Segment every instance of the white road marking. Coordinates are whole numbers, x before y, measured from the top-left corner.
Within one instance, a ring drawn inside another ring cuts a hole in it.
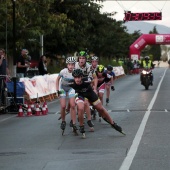
[[[146,124],[150,115],[151,111],[152,108],[156,99],[161,85],[164,77],[167,70],[167,68],[164,72],[164,73],[160,81],[153,97],[148,107],[148,110],[146,111],[142,121],[139,128],[133,141],[128,153],[123,162],[119,170],[129,170],[133,160],[135,156],[139,146],[140,142],[142,138],[143,133],[145,129]]]
[[[16,117],[16,114],[15,116],[11,116],[4,119],[0,120],[0,122],[3,122],[14,117]]]
[[[167,108],[166,110],[165,108],[165,112],[168,112]]]
[[[60,111],[58,111],[54,114],[60,114]]]

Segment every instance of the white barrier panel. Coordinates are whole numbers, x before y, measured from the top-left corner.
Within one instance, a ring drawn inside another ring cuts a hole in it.
[[[30,99],[36,99],[38,97],[43,97],[52,94],[56,93],[56,81],[58,76],[58,72],[57,74],[46,75],[42,76],[41,75],[37,76],[32,77],[34,78],[30,78],[24,77],[26,78],[20,78],[20,82],[23,82],[25,86],[25,91],[29,96]],[[120,76],[125,74],[122,66],[117,66],[119,67],[113,67],[113,71],[114,71],[116,77]]]
[[[29,96],[30,99],[34,99],[38,97],[40,97],[47,96],[51,94],[56,93],[56,80],[58,76],[58,74],[51,74],[53,75],[36,76],[35,76],[32,78],[31,79],[27,78],[20,78],[20,81],[24,83],[25,87],[25,91]]]

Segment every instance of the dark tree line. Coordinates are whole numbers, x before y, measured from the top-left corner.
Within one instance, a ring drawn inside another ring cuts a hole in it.
[[[69,54],[83,49],[87,49],[100,57],[106,57],[110,59],[114,57],[118,58],[127,57],[129,52],[129,46],[141,35],[140,31],[136,31],[132,34],[127,33],[127,28],[123,25],[123,21],[117,21],[107,13],[102,14],[99,10],[103,7],[95,2],[97,1],[85,0],[15,0],[16,9],[16,51],[19,55],[21,48],[26,48],[33,52],[37,55],[40,49],[40,36],[44,35],[44,51],[52,55],[60,54],[63,55]],[[13,43],[13,36],[12,32],[13,26],[13,11],[12,0],[0,0],[0,47],[8,49],[8,55],[12,56]]]

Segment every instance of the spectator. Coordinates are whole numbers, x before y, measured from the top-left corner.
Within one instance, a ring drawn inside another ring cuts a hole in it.
[[[26,49],[22,49],[21,54],[22,55],[17,58],[16,68],[17,76],[18,78],[22,78],[26,76],[27,68],[29,68],[30,64],[30,56],[28,56],[28,50]]]
[[[0,105],[5,105],[5,98],[4,94],[6,85],[5,83],[7,79],[7,76],[9,76],[9,69],[8,71],[6,56],[5,51],[4,49],[0,49],[0,89],[1,87],[0,94]]]
[[[140,65],[138,61],[134,60],[133,65],[134,65],[133,72],[135,74],[139,74],[139,71]]]
[[[39,75],[43,75],[48,74],[47,67],[47,60],[45,55],[42,55],[40,58],[39,64],[38,65]]]
[[[134,67],[131,59],[129,58],[128,57],[127,66],[128,74],[130,74],[131,75]]]

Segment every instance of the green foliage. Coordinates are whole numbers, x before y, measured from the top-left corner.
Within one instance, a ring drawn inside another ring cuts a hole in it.
[[[153,57],[153,61],[156,60],[160,60],[161,54],[161,46],[158,44],[154,45],[150,45],[150,49],[148,50],[148,54],[151,54]],[[156,26],[154,26],[153,30],[148,33],[153,34],[158,34],[158,32],[156,28]]]
[[[45,53],[50,53],[55,55],[60,54],[65,55],[69,53],[74,53],[75,51],[79,51],[83,49],[87,49],[92,52],[99,56],[105,56],[107,61],[113,58],[117,59],[122,57],[124,58],[128,56],[129,50],[129,46],[140,36],[140,32],[135,31],[132,35],[127,33],[127,28],[124,26],[122,21],[117,21],[113,18],[116,14],[115,12],[111,18],[107,13],[101,14],[100,9],[103,7],[95,2],[97,1],[85,0],[17,0],[15,1],[16,9],[15,7],[16,21],[16,47],[18,55],[22,48],[28,48],[30,52],[40,51],[40,37],[43,33],[44,37],[44,49]],[[9,54],[7,55],[12,55],[13,43],[13,36],[12,32],[13,28],[13,5],[11,0],[0,0],[0,21],[1,19],[0,28],[0,47],[6,48],[5,47],[6,36],[7,37],[8,43]],[[6,26],[8,27],[6,31]]]
[[[120,63],[114,59],[108,60],[105,59],[107,58],[100,58],[99,63],[105,66],[109,65],[116,66],[120,66]]]

